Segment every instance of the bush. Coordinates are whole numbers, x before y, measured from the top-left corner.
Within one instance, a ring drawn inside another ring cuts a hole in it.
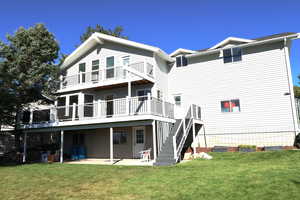
[[[256,146],[254,145],[240,145],[237,147],[241,148],[246,149],[256,149]]]
[[[296,136],[294,144],[295,147],[300,148],[300,133]]]

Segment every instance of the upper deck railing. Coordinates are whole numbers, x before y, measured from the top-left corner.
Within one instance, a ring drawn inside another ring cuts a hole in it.
[[[149,96],[143,96],[122,98],[111,100],[100,100],[95,103],[78,104],[74,104],[66,106],[54,106],[48,109],[38,110],[33,110],[30,112],[24,112],[23,117],[22,124],[41,124],[58,122],[73,121],[87,121],[88,125],[88,120],[95,119],[113,118],[125,116],[148,115],[153,115],[168,118],[174,119],[174,105],[168,102]]]
[[[101,67],[101,69],[89,71],[90,72],[80,72],[76,74],[68,76],[61,76],[60,85],[60,89],[68,89],[73,88],[78,86],[89,85],[93,85],[109,83],[110,81],[117,80],[124,81],[130,78],[138,78],[138,77],[132,74],[129,75],[127,71],[124,68],[124,66],[117,66],[113,67]],[[149,77],[153,79],[153,65],[147,62],[135,62],[137,63],[132,63],[127,66],[130,67],[134,69],[138,72],[144,74]]]

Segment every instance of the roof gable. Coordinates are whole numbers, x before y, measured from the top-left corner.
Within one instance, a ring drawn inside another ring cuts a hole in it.
[[[99,44],[103,44],[108,41],[109,42],[113,42],[118,44],[137,48],[147,50],[152,52],[156,55],[167,61],[172,62],[173,60],[169,55],[162,50],[157,47],[152,46],[136,42],[121,38],[119,38],[105,34],[99,33],[93,33],[91,36],[66,58],[61,67],[63,69],[69,67],[75,60],[79,58],[87,52],[96,45]]]
[[[213,46],[214,47],[209,48],[209,50],[211,50],[226,46],[227,45],[233,44],[234,45],[238,44],[245,43],[253,42],[253,40],[241,38],[233,37],[229,37],[224,40],[220,42]]]

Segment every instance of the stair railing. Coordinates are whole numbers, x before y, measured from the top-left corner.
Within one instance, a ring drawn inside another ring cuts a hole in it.
[[[181,120],[179,125],[173,137],[174,157],[174,158],[176,161],[177,162],[180,157],[180,155],[187,137],[192,126],[194,122],[194,119],[196,119],[200,120],[201,118],[201,110],[199,106],[192,104],[189,108],[184,118],[182,119]]]

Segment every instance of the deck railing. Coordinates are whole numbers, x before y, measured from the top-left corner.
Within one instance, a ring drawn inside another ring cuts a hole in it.
[[[93,84],[103,83],[114,80],[123,80],[129,78],[127,71],[126,70],[125,71],[123,66],[119,66],[107,68],[103,66],[102,65],[101,69],[88,72],[80,72],[74,75],[66,76],[61,76],[60,85],[60,89],[64,89],[80,85]],[[153,78],[153,68],[154,68],[152,64],[145,62],[138,62],[130,64],[128,66],[134,69],[143,74],[145,74],[151,78]]]
[[[93,119],[110,118],[125,116],[144,115],[152,115],[175,119],[174,118],[174,105],[168,102],[162,101],[149,95],[147,96],[142,96],[122,98],[111,100],[98,101],[94,103],[90,103],[78,105],[76,104],[65,106],[51,107],[51,109],[43,110],[36,110],[31,112],[29,117],[24,117],[29,120],[23,120],[23,124],[28,124],[47,123],[69,121],[76,121]]]
[[[201,120],[201,107],[193,104],[188,108],[188,110],[184,118],[182,119],[181,120],[179,125],[177,128],[173,137],[174,157],[175,160],[176,158],[176,162],[180,157],[181,151],[184,145],[185,141],[194,122],[193,121],[194,119],[199,120]]]

